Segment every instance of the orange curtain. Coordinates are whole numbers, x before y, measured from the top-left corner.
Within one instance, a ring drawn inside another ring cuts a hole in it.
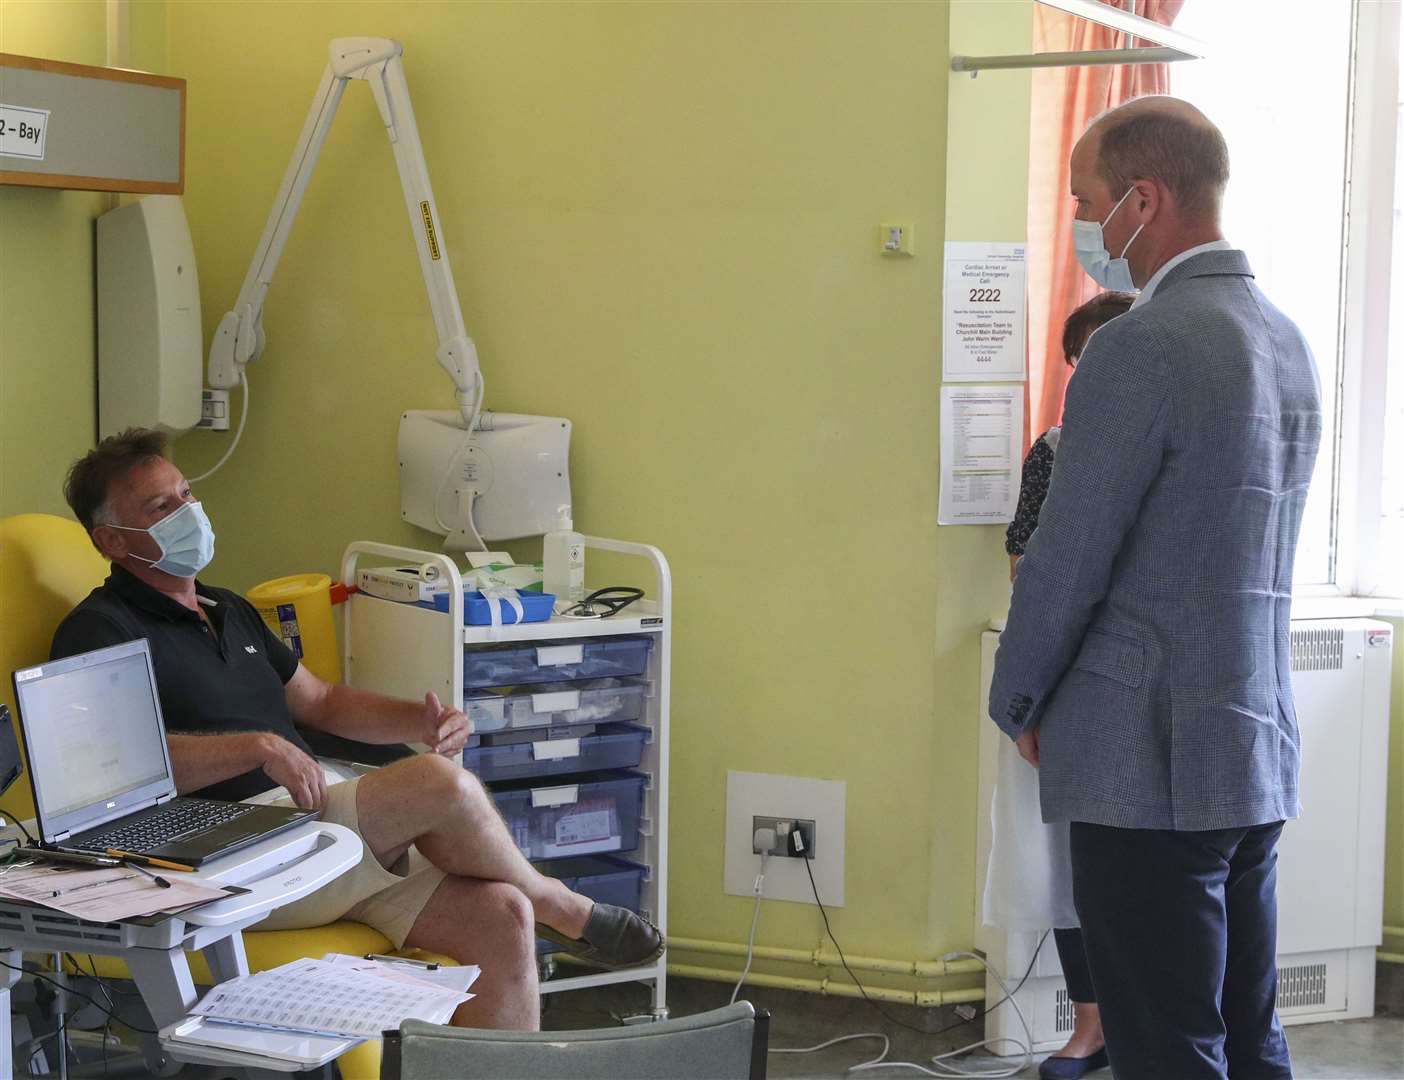
[[[1062,324],[1069,313],[1098,292],[1096,284],[1083,273],[1072,250],[1071,225],[1075,207],[1069,193],[1069,156],[1090,120],[1107,109],[1138,96],[1169,93],[1168,64],[1131,65],[1036,69],[1033,74],[1029,184],[1028,254],[1029,375],[1026,408],[1028,442],[1060,421],[1066,384],[1071,371],[1065,364],[1061,346]],[[1034,48],[1036,52],[1119,48],[1126,44],[1119,33],[1044,5],[1035,5]],[[1178,14],[1186,0],[1102,0],[1168,26]]]

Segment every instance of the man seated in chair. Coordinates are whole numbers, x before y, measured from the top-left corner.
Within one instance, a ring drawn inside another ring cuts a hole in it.
[[[111,575],[60,624],[51,649],[55,659],[143,637],[150,643],[177,787],[180,793],[237,800],[285,787],[291,801],[358,832],[366,849],[359,865],[307,898],[276,910],[258,929],[315,927],[343,918],[369,924],[399,947],[419,947],[482,966],[477,998],[459,1007],[453,1022],[472,1027],[535,1029],[540,1021],[534,939],[539,932],[591,961],[615,967],[646,963],[661,955],[660,931],[633,912],[589,900],[536,871],[519,852],[483,786],[456,759],[470,732],[467,717],[428,694],[423,702],[403,701],[324,681],[306,669],[241,596],[195,580],[213,556],[214,533],[179,469],[165,457],[165,435],[137,428],[106,439],[71,467],[65,487],[66,500],[101,554],[112,563]],[[368,743],[424,742],[432,749],[354,779],[330,784],[296,725]]]

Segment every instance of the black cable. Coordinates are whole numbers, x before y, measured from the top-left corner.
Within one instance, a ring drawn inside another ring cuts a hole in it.
[[[109,1073],[108,1048],[108,1038],[115,1013],[115,1001],[106,981],[99,976],[95,960],[92,954],[87,954],[93,976],[97,981],[114,1013],[109,1013],[103,1027],[102,1038],[102,1062],[104,1079]],[[74,961],[75,967],[79,967],[75,956]]]
[[[92,954],[86,954],[91,969],[91,977],[96,981],[113,1012],[108,1012],[102,1031],[102,1054],[103,1074],[105,1078],[109,1073],[108,1048],[107,1041],[111,1029],[116,1007],[112,988],[98,972],[95,959]],[[89,977],[79,961],[77,954],[64,953],[62,957],[72,963],[75,975],[85,978]]]
[[[116,1012],[105,1007],[95,999],[83,992],[67,986],[41,972],[10,964],[0,959],[0,966],[19,972],[23,975],[29,975],[53,985],[65,992],[75,994],[87,1001],[109,1016],[122,1022],[133,1031],[143,1034],[159,1035],[159,1030],[142,1028],[121,1019]]]
[[[1051,931],[1045,930],[1036,947],[1033,955],[1025,971],[1013,990],[1009,991],[993,1005],[983,1009],[983,1014],[987,1016],[1018,993],[1030,976],[1042,947]]]
[[[87,958],[91,969],[91,977],[98,981],[103,990],[105,996],[114,1009],[113,995],[128,997],[141,998],[140,989],[125,989],[113,984],[112,980],[101,976],[98,971],[93,954],[81,954]],[[77,954],[64,954],[73,961],[76,973],[89,978],[89,972],[83,969],[78,962]]]
[[[961,1018],[950,1024],[935,1030],[930,1034],[941,1034],[973,1022],[976,1017],[987,1017],[996,1009],[1008,1001],[1019,991],[1030,976],[1036,962],[1039,953],[1050,931],[1045,931],[1036,948],[1028,966],[1014,989],[998,1000],[994,1005],[987,1008],[982,1008],[973,1016],[969,1019]]]
[[[19,828],[26,838],[31,846],[38,847],[37,843],[24,825],[21,819],[4,808],[0,806],[0,815],[11,821]]]
[[[878,1003],[868,996],[867,991],[849,966],[845,956],[831,929],[826,910],[819,896],[808,858],[802,858],[816,902],[821,913],[828,938],[834,945],[840,957],[843,967],[859,990],[864,1000],[889,1022],[897,1026],[928,1036],[942,1032],[969,1022],[964,1020],[959,1023],[933,1031],[911,1025],[890,1015]]]

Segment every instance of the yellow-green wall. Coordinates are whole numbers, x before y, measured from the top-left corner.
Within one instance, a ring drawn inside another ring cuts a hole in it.
[[[171,4],[168,37],[173,72],[191,78],[188,213],[199,259],[207,332],[235,295],[334,35],[365,32],[399,39],[465,315],[481,352],[490,408],[572,417],[576,524],[587,531],[653,541],[671,557],[676,585],[671,894],[675,933],[734,941],[743,934],[748,901],[723,897],[721,829],[728,768],[848,780],[847,906],[835,923],[846,949],[889,956],[927,955],[970,943],[977,630],[1001,600],[1001,556],[995,530],[935,530],[940,261],[945,195],[948,9],[945,4],[204,4]],[[433,545],[432,537],[398,525],[394,438],[401,409],[449,406],[392,158],[365,86],[349,87],[267,305],[268,352],[251,373],[253,413],[235,461],[202,488],[220,534],[219,575],[239,585],[291,570],[334,567],[343,544],[356,536]],[[820,934],[815,909],[779,904],[764,919],[763,940],[811,948]],[[916,260],[883,259],[875,227],[893,217],[916,222],[923,247]],[[177,447],[188,472],[211,460],[223,441],[196,434]]]
[[[107,195],[0,185],[0,514],[37,510],[58,513],[64,509],[56,472],[91,445],[95,428],[95,325],[93,220],[108,207]],[[5,0],[0,5],[0,51],[102,66],[106,56],[106,21],[104,0],[58,3]]]

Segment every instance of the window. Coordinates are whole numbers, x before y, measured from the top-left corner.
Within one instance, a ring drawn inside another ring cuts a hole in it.
[[[1404,164],[1395,162],[1392,210],[1393,232],[1390,263],[1392,267],[1385,377],[1379,509],[1365,508],[1363,524],[1366,532],[1375,523],[1378,537],[1371,560],[1362,568],[1361,590],[1383,596],[1404,597]],[[1404,81],[1391,96],[1397,150],[1404,147]],[[1404,53],[1404,38],[1395,36],[1396,59]],[[1404,20],[1400,21],[1399,32],[1404,35]]]
[[[1194,104],[1222,129],[1229,147],[1231,177],[1224,206],[1223,231],[1230,243],[1246,252],[1263,292],[1302,329],[1316,359],[1322,386],[1324,431],[1297,551],[1295,579],[1297,586],[1354,586],[1341,580],[1340,550],[1355,530],[1341,528],[1342,450],[1342,390],[1347,352],[1344,334],[1349,133],[1355,5],[1314,0],[1276,0],[1270,5],[1219,0],[1187,0],[1174,26],[1206,42],[1211,51],[1206,59],[1171,65],[1171,93]]]

